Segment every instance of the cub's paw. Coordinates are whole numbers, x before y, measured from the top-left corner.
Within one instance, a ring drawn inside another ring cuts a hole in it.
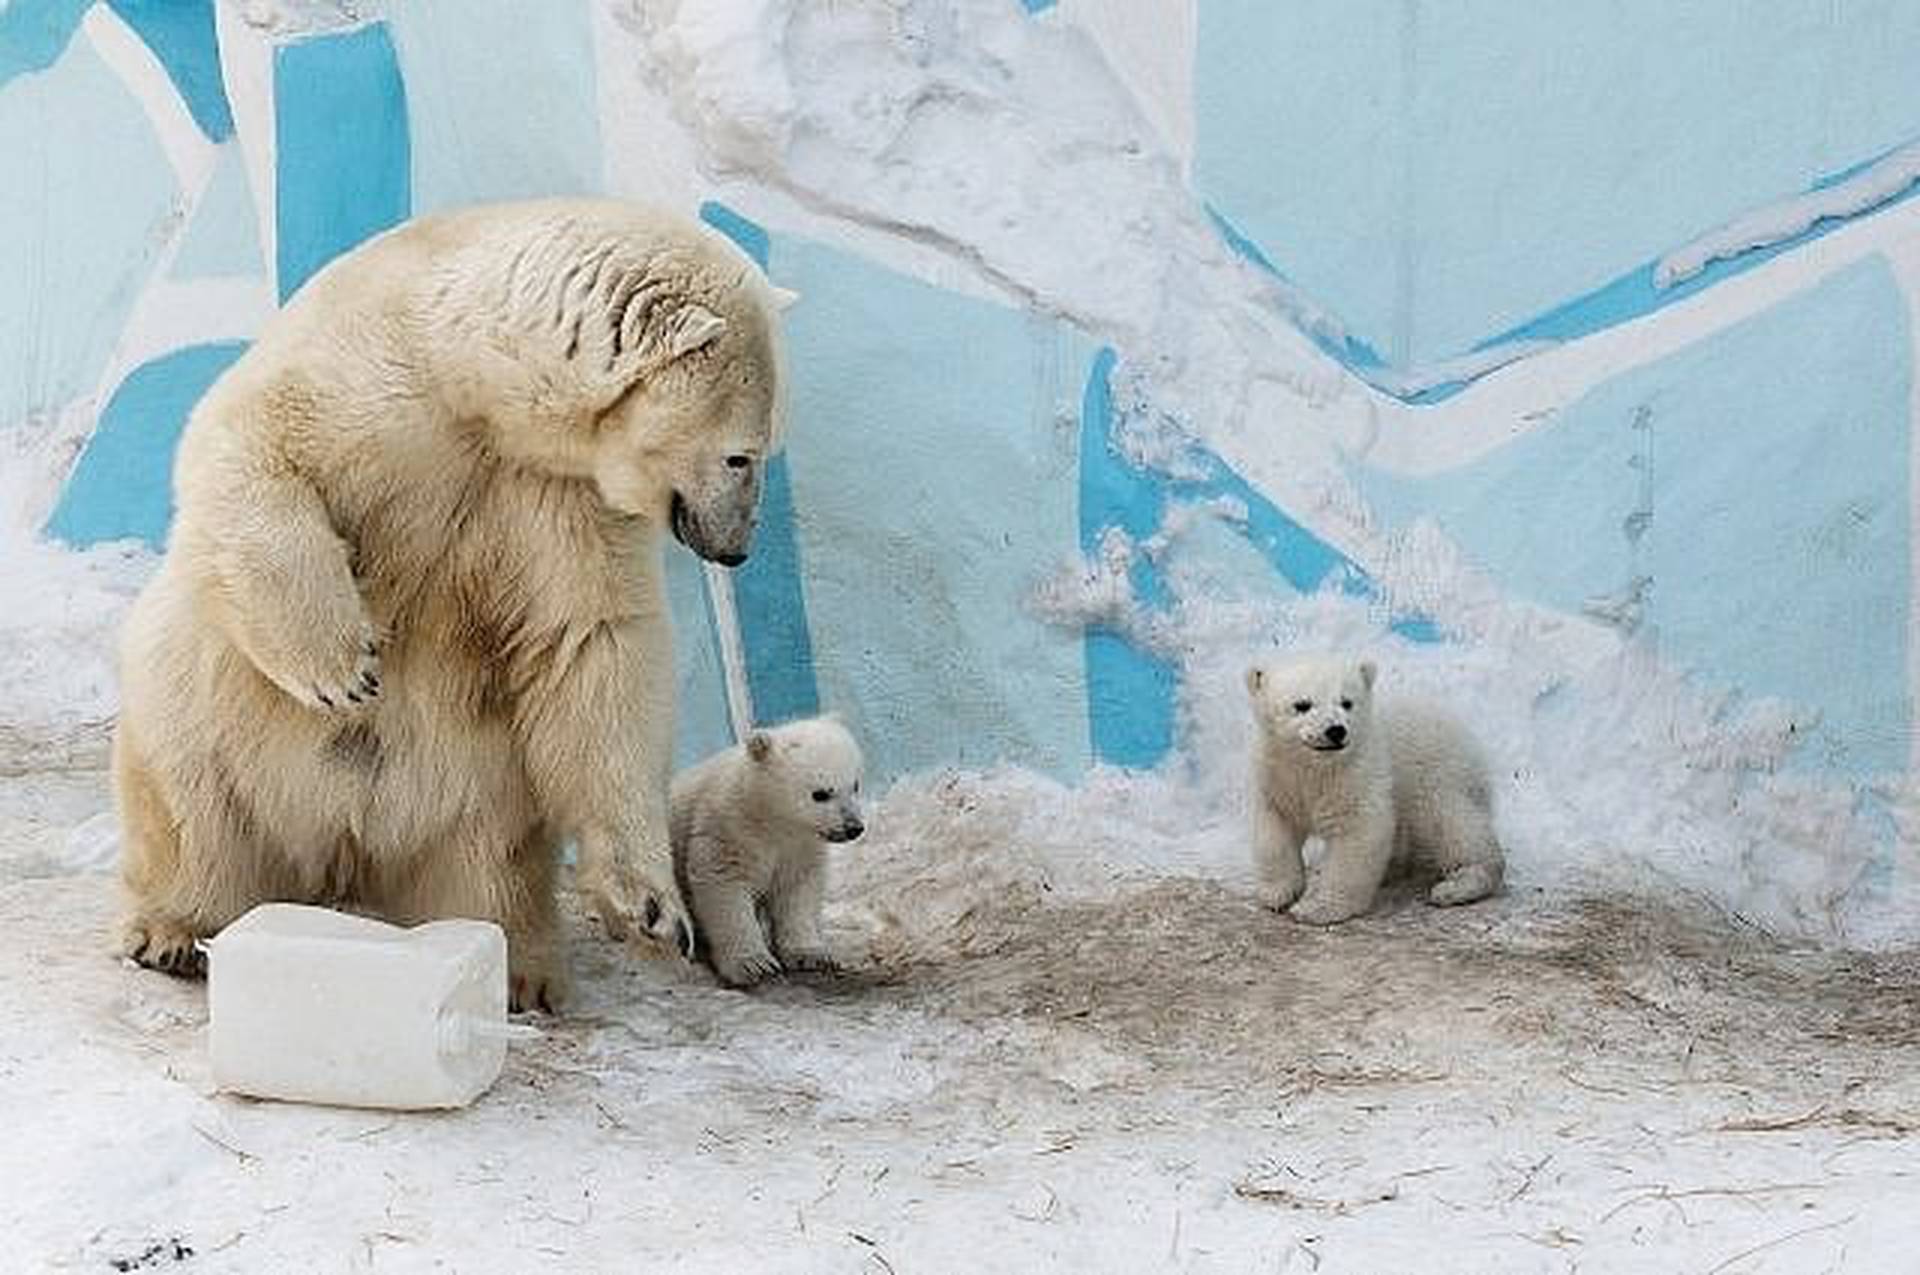
[[[694,930],[676,886],[650,881],[639,869],[624,865],[596,876],[583,884],[584,893],[611,938],[619,942],[644,938],[691,960],[694,953]]]
[[[720,979],[729,986],[740,988],[750,987],[766,979],[782,973],[782,963],[770,953],[761,950],[745,952],[715,953],[713,957],[714,968]]]
[[[1319,895],[1309,892],[1287,910],[1287,915],[1294,920],[1306,924],[1320,926],[1330,926],[1349,920],[1365,911],[1364,906],[1355,906],[1348,901],[1325,895]]]
[[[839,965],[823,947],[782,951],[781,962],[785,969],[797,972],[835,974],[840,971]]]
[[[121,953],[141,966],[184,978],[202,978],[206,971],[206,958],[197,934],[178,922],[148,918],[138,918],[126,924],[120,944]]]

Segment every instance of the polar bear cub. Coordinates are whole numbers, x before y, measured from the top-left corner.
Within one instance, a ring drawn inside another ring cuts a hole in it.
[[[671,838],[677,875],[694,914],[701,949],[724,983],[746,987],[783,970],[831,970],[833,965],[820,930],[826,873],[825,844],[852,842],[864,832],[859,802],[863,759],[855,740],[837,718],[827,715],[754,731],[741,743],[703,760],[674,778],[671,790]]]
[[[1251,794],[1253,851],[1264,903],[1303,922],[1328,926],[1365,913],[1396,854],[1429,857],[1443,874],[1427,896],[1436,905],[1461,904],[1484,898],[1500,888],[1505,858],[1493,832],[1491,790],[1486,763],[1473,738],[1453,717],[1433,706],[1405,701],[1374,709],[1375,664],[1332,657],[1312,657],[1250,667],[1245,677],[1258,726]],[[1304,841],[1317,834],[1327,848],[1310,881],[1301,855]]]

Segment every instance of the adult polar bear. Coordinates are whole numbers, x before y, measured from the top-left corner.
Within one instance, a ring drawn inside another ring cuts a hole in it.
[[[199,972],[196,943],[264,899],[331,901],[407,922],[448,915],[496,919],[508,933],[516,1004],[553,1006],[565,988],[552,893],[557,843],[576,840],[581,889],[616,938],[643,932],[691,952],[691,927],[674,879],[667,820],[674,678],[659,533],[667,528],[702,557],[732,565],[746,557],[779,402],[777,311],[790,300],[723,236],[682,217],[613,201],[551,200],[483,207],[415,220],[368,242],[320,271],[200,402],[183,434],[174,472],[178,510],[164,563],[133,609],[122,640],[123,705],[113,751],[129,906],[123,950],[143,964],[179,973]]]

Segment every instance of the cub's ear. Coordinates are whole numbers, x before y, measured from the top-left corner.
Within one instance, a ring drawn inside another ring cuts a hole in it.
[[[1248,692],[1255,695],[1259,694],[1264,687],[1265,672],[1260,666],[1252,666],[1245,671],[1245,682]]]
[[[776,311],[784,311],[788,309],[800,299],[800,294],[792,290],[774,285],[770,287],[771,297]]]
[[[756,762],[764,762],[771,756],[773,745],[772,739],[765,731],[755,730],[749,734],[745,742],[746,751],[749,757]]]
[[[1369,690],[1373,688],[1377,671],[1375,663],[1370,660],[1363,660],[1359,665],[1359,672],[1363,682]]]

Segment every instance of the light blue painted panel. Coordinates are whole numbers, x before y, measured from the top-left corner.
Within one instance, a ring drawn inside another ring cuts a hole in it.
[[[1590,598],[1622,595],[1637,576],[1650,577],[1644,617],[1661,652],[1706,680],[1818,709],[1823,716],[1802,761],[1861,777],[1905,767],[1911,708],[1906,668],[1911,592],[1909,350],[1905,304],[1884,263],[1873,259],[1721,334],[1599,387],[1552,424],[1459,471],[1418,482],[1359,475],[1377,510],[1395,526],[1422,512],[1436,519],[1504,589],[1573,611]]]
[[[602,187],[602,161],[593,44],[587,3],[577,0],[532,4],[522,0],[412,0],[392,7],[389,21],[405,80],[413,140],[412,173],[415,210],[421,212],[476,202],[548,195],[593,193]]]
[[[1404,362],[1402,245],[1413,211],[1408,203],[1407,100],[1402,90],[1404,0],[1207,0],[1199,5],[1194,81],[1195,128],[1194,185],[1309,298],[1330,310],[1390,361]]]
[[[140,290],[150,274],[175,192],[174,179],[141,108],[85,41],[77,41],[45,72],[18,76],[0,88],[0,189],[0,397],[0,428],[34,414],[55,412],[81,395],[92,393]]]
[[[803,297],[787,316],[794,386],[788,452],[806,599],[823,707],[844,710],[857,724],[878,777],[947,764],[1019,763],[1065,777],[1087,765],[1086,704],[1079,635],[1040,622],[1025,607],[1034,583],[1077,555],[1076,477],[1079,403],[1094,353],[1089,343],[1053,322],[932,288],[836,250],[776,236],[771,255],[772,275]]]
[[[0,88],[18,76],[46,69],[59,59],[67,47],[93,0],[11,0],[0,6]]]
[[[134,29],[167,73],[198,126],[209,139],[218,142],[232,136],[234,129],[224,84],[216,32],[214,0],[108,0],[113,10]]]
[[[311,275],[341,253],[410,215],[409,139],[405,89],[387,26],[378,22],[351,31],[305,38],[274,50],[277,278],[280,299],[288,299]]]
[[[724,672],[700,563],[690,552],[673,542],[665,547],[669,603],[671,609],[677,685],[675,767],[683,767],[734,743],[726,701]]]
[[[171,276],[180,279],[225,276],[260,276],[265,268],[258,233],[258,222],[243,156],[237,143],[222,146],[215,168],[170,270]]]
[[[174,507],[172,481],[173,460],[179,437],[195,405],[214,381],[246,351],[247,342],[234,341],[183,347],[142,365],[127,376],[110,399],[47,524],[47,535],[78,547],[125,538],[138,538],[157,551],[164,547]]]
[[[1901,0],[1779,0],[1759,8],[1743,0],[1621,0],[1605,5],[1541,4],[1534,0],[1439,4],[1423,0],[1213,0],[1201,6],[1195,73],[1198,189],[1287,275],[1395,365],[1445,358],[1599,288],[1729,218],[1780,199],[1920,134],[1920,6]]]

